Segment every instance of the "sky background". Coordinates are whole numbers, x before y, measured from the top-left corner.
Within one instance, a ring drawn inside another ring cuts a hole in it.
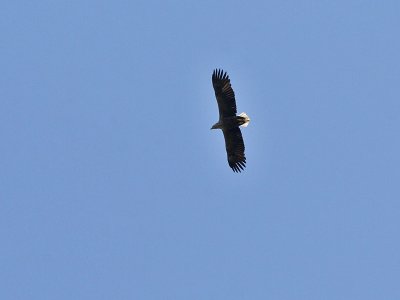
[[[282,299],[400,299],[400,83],[400,1],[281,1],[119,1],[15,1],[2,1],[0,13],[0,135],[0,299],[202,299]],[[233,173],[227,163],[222,132],[209,130],[219,117],[211,81],[213,68],[222,68],[228,72],[236,95],[238,112],[246,111],[253,121],[243,130],[248,164],[242,174]]]

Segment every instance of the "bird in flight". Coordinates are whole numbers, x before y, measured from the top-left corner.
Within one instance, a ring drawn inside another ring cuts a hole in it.
[[[235,95],[231,85],[229,77],[226,72],[220,69],[215,69],[212,75],[212,82],[219,109],[219,121],[212,126],[211,129],[221,129],[224,136],[228,163],[234,172],[241,172],[246,167],[245,147],[241,131],[239,126],[247,127],[251,119],[244,112],[236,116],[237,111],[236,106]]]

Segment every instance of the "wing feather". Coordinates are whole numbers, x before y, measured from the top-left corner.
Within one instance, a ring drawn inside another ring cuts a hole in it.
[[[236,127],[228,130],[224,129],[223,131],[225,142],[227,154],[228,164],[232,168],[234,172],[241,172],[246,166],[245,148],[243,139],[241,131],[239,127]]]
[[[218,105],[220,118],[235,116],[237,112],[236,106],[235,95],[231,85],[229,77],[226,72],[220,69],[215,69],[212,76],[212,81],[214,90]]]

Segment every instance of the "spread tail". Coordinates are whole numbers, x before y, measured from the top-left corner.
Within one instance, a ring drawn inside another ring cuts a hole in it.
[[[240,126],[247,127],[250,121],[250,119],[246,113],[244,112],[243,112],[240,114],[238,115],[246,120],[245,121],[244,124],[243,124]]]

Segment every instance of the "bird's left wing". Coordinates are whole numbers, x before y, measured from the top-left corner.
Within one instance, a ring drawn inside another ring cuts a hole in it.
[[[212,75],[212,81],[214,90],[218,105],[220,118],[230,117],[235,116],[237,111],[236,106],[235,95],[231,85],[229,77],[225,71],[219,69],[215,69]]]

